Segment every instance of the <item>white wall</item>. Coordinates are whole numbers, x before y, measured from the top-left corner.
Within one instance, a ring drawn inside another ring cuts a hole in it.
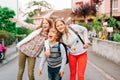
[[[95,38],[93,38],[92,50],[97,54],[98,54],[105,57],[110,60],[116,63],[120,63],[120,42],[109,41],[107,40],[103,40]]]

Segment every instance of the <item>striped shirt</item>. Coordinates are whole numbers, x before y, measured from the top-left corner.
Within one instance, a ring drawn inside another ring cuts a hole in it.
[[[60,43],[56,42],[55,44],[49,45],[50,46],[50,50],[51,54],[49,58],[46,57],[44,52],[43,55],[42,54],[41,59],[39,69],[43,69],[43,67],[46,61],[47,61],[49,67],[56,68],[56,67],[60,67],[61,66],[60,72],[61,71],[63,71],[66,64],[66,52],[64,46],[60,44],[60,53],[58,50],[58,44]],[[47,39],[45,42],[48,41]]]

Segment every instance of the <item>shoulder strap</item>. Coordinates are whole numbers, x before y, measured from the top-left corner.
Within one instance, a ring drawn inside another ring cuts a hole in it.
[[[58,45],[58,51],[60,51],[60,44],[62,44],[66,51],[67,49],[67,48],[66,44],[59,42]]]
[[[66,57],[67,61],[66,59],[66,65],[69,61],[68,60],[68,55],[67,48],[66,44],[59,42],[58,45],[58,51],[60,51],[60,45],[61,43],[63,45],[65,49]],[[60,52],[60,53],[61,53],[62,52]]]
[[[83,44],[85,44],[81,37],[73,28],[69,27],[72,31],[76,34]]]
[[[58,44],[58,50],[60,53],[60,41]]]

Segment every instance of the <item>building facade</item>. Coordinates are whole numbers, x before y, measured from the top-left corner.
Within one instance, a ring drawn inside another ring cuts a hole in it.
[[[110,2],[111,0],[98,0],[102,2],[101,3],[96,5],[96,8],[99,14],[104,14],[108,16],[110,16]],[[120,1],[120,0],[112,0],[112,12],[112,16],[119,17],[120,17],[120,3],[119,5]],[[94,3],[96,1],[94,0],[72,0],[72,11],[74,11],[77,7],[78,5],[83,4],[86,2]]]
[[[102,14],[107,14],[105,15],[110,16],[110,0],[103,0],[102,4],[99,6],[99,13]],[[112,16],[120,17],[120,3],[119,5],[120,1],[120,0],[112,0]]]

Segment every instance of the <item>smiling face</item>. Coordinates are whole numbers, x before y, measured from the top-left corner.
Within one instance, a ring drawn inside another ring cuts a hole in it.
[[[49,23],[45,18],[42,23],[43,32],[44,31],[48,31],[50,27],[50,24]]]
[[[60,20],[55,22],[55,27],[59,32],[64,33],[66,28],[66,26],[64,22]]]
[[[53,43],[57,41],[59,36],[57,30],[53,28],[51,28],[48,34],[48,40]]]

